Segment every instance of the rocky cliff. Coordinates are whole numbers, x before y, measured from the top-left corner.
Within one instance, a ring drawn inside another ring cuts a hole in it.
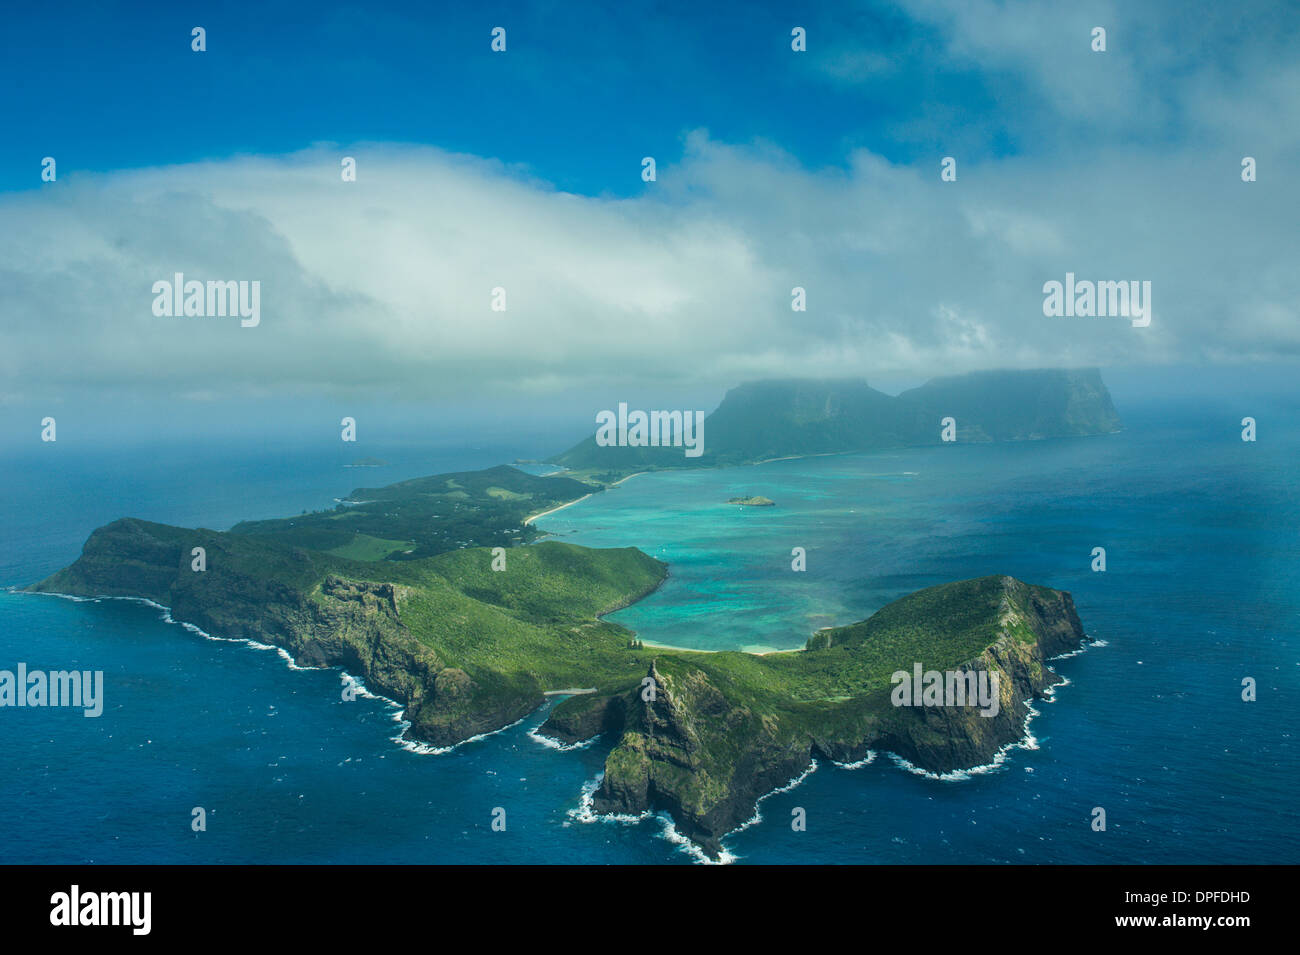
[[[731,389],[717,408],[705,418],[703,455],[687,459],[679,448],[617,446],[601,447],[591,437],[550,460],[575,470],[606,469],[621,473],[644,469],[733,465],[783,457],[941,444],[941,421],[953,418],[957,443],[1034,440],[1053,437],[1111,433],[1122,425],[1098,369],[1054,370],[993,371],[937,378],[893,398],[858,379],[785,379],[748,382]]]
[[[944,773],[989,764],[1000,750],[1023,739],[1030,702],[1061,681],[1044,663],[1047,658],[1080,645],[1085,637],[1069,594],[1029,585],[1009,577],[991,577],[923,590],[881,610],[883,623],[868,622],[823,633],[806,652],[757,658],[757,666],[773,668],[772,684],[792,677],[798,685],[809,671],[818,671],[823,683],[841,681],[856,662],[871,665],[881,643],[895,643],[886,653],[896,667],[910,673],[913,660],[934,668],[997,674],[998,713],[985,717],[975,705],[904,707],[892,705],[888,684],[871,676],[861,685],[862,695],[766,706],[731,667],[714,665],[710,655],[672,656],[654,661],[642,686],[609,700],[585,699],[573,708],[588,716],[576,719],[561,705],[541,730],[573,741],[602,730],[617,736],[593,803],[597,813],[670,812],[680,830],[715,855],[724,836],[751,816],[758,798],[803,773],[815,756],[845,762],[861,759],[869,750],[893,752],[927,772]],[[825,668],[818,655],[834,653],[844,658]],[[982,640],[985,645],[971,656],[957,657]]]
[[[613,743],[594,802],[597,812],[668,811],[683,833],[716,854],[724,835],[749,818],[759,797],[799,775],[816,755],[849,762],[871,750],[893,751],[925,770],[942,773],[988,763],[1001,748],[1022,738],[1029,703],[1057,681],[1044,660],[1079,645],[1084,635],[1069,595],[999,575],[926,588],[888,605],[859,624],[818,632],[803,651],[759,656],[737,652],[646,651],[624,630],[597,617],[654,589],[667,573],[664,565],[631,548],[597,551],[552,541],[510,551],[508,572],[493,572],[491,551],[472,548],[413,561],[361,563],[248,535],[179,528],[126,518],[93,533],[76,563],[32,588],[37,591],[149,598],[213,635],[256,640],[280,646],[302,665],[345,667],[375,691],[404,705],[412,738],[444,747],[509,725],[542,705],[546,692],[569,687],[597,687],[594,694],[570,697],[555,708],[541,732],[571,742],[605,734]],[[891,702],[891,674],[914,667],[997,674],[997,715],[983,716],[972,706],[897,707]],[[202,548],[205,569],[195,570],[197,548]]]

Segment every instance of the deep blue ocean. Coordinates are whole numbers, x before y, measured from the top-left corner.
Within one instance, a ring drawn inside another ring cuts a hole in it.
[[[636,546],[669,562],[671,577],[657,593],[614,617],[651,642],[711,649],[799,647],[815,628],[862,619],[891,599],[932,583],[999,572],[1072,592],[1093,647],[1054,665],[1069,681],[1031,722],[1032,746],[1012,749],[997,769],[949,781],[906,772],[884,754],[855,770],[822,763],[797,786],[763,800],[760,821],[725,840],[740,863],[1298,863],[1300,761],[1294,736],[1300,721],[1300,434],[1274,422],[1255,444],[1242,443],[1233,415],[1166,406],[1125,409],[1126,430],[1116,435],[1005,445],[970,445],[783,461],[736,469],[644,475],[541,520],[559,538],[593,546]],[[339,671],[291,670],[276,652],[206,638],[164,620],[158,609],[127,601],[80,602],[0,591],[0,668],[105,670],[105,714],[93,720],[72,709],[0,709],[0,862],[193,863],[690,863],[696,859],[656,818],[633,823],[581,820],[580,794],[600,770],[608,743],[561,753],[527,735],[546,715],[441,755],[421,755],[398,746],[394,707],[372,697],[343,702]],[[301,448],[235,444],[81,449],[63,441],[6,454],[0,517],[0,586],[26,585],[74,560],[91,529],[122,515],[206,528],[330,506],[350,490],[441,471],[482,467],[547,452],[522,438],[496,446]],[[725,503],[738,494],[766,494],[777,507],[743,509]],[[344,469],[360,453],[388,459],[383,469]],[[808,571],[791,572],[791,548],[806,548]],[[1107,572],[1089,570],[1095,546],[1106,547]],[[192,808],[207,809],[207,831],[191,831]],[[1241,701],[1243,677],[1257,680],[1257,702]],[[791,831],[793,808],[806,809],[807,831]],[[1096,806],[1107,810],[1105,833],[1089,826]],[[506,810],[506,832],[491,829],[494,808]]]

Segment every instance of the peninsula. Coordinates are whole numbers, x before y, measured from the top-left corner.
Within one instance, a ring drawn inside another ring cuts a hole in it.
[[[182,528],[127,518],[94,531],[77,561],[29,590],[85,596],[141,597],[170,608],[173,617],[219,636],[250,639],[284,648],[300,666],[341,666],[405,708],[410,738],[445,747],[509,725],[537,709],[550,694],[585,690],[556,705],[540,732],[569,743],[603,734],[615,742],[593,802],[598,812],[668,811],[682,832],[716,855],[723,836],[751,815],[757,798],[801,773],[815,755],[852,762],[870,749],[887,749],[934,773],[977,766],[1022,736],[1027,704],[1054,683],[1043,661],[1080,643],[1084,636],[1069,595],[998,575],[928,588],[887,606],[859,625],[818,632],[804,651],[778,654],[710,653],[644,648],[627,629],[600,618],[656,589],[666,576],[667,566],[634,548],[593,549],[552,541],[504,550],[504,569],[494,570],[494,550],[471,541],[449,550],[448,537],[474,532],[490,538],[521,533],[519,514],[575,493],[568,478],[512,477],[495,468],[490,476],[443,475],[363,493],[382,496],[389,512],[351,508],[323,516],[239,525],[228,532]],[[984,719],[974,708],[898,709],[889,703],[890,674],[917,662],[941,669],[974,669],[1000,673],[999,715]],[[357,538],[380,540],[381,535],[408,536],[408,549],[390,558],[359,559]],[[448,489],[481,488],[438,520],[412,521],[409,516],[443,508]],[[192,569],[195,547],[204,548],[206,571]],[[332,544],[354,534],[330,550],[305,547],[304,540]],[[495,497],[486,489],[533,488]]]
[[[92,532],[75,563],[27,589],[33,592],[144,598],[169,608],[173,617],[221,637],[250,639],[284,648],[300,666],[341,666],[404,707],[409,737],[444,748],[507,726],[561,695],[539,732],[570,744],[603,734],[612,744],[592,805],[597,812],[667,811],[682,833],[716,856],[723,837],[751,816],[758,798],[801,774],[815,757],[853,763],[870,751],[891,751],[927,772],[946,773],[985,764],[1022,737],[1031,701],[1058,682],[1045,661],[1082,643],[1085,636],[1069,594],[998,575],[940,584],[903,597],[855,625],[817,631],[802,651],[762,655],[645,647],[634,633],[602,618],[655,590],[667,576],[667,565],[634,548],[593,549],[544,539],[532,520],[605,488],[570,476],[539,477],[503,466],[356,489],[335,508],[289,518],[244,522],[223,533],[122,518]],[[762,383],[735,389],[711,418],[738,423],[775,403],[798,414],[786,418],[788,447],[744,427],[713,427],[735,457],[819,452],[859,441],[863,408],[891,400],[859,384]],[[939,408],[965,417],[971,429],[996,441],[1118,428],[1101,380],[1073,373],[1022,373],[1019,387],[1056,393],[1057,412],[1049,419],[1020,408],[1016,425],[1002,423],[1003,401],[1028,400],[1005,392],[1005,376],[983,397],[969,378],[925,386],[935,404],[907,399],[928,428]],[[980,685],[997,687],[997,706],[897,706],[891,699],[891,675],[921,668],[981,676]],[[770,507],[768,498],[746,496],[731,503]],[[883,431],[894,442],[906,432]]]

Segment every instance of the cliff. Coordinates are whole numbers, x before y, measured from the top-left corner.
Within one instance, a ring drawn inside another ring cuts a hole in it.
[[[1002,576],[931,587],[899,600],[858,625],[821,632],[804,652],[753,657],[745,654],[660,654],[646,672],[655,692],[643,685],[614,699],[571,700],[559,706],[541,730],[572,742],[601,731],[618,736],[593,801],[595,811],[606,813],[670,812],[681,831],[712,853],[719,852],[721,839],[751,816],[758,798],[801,774],[816,756],[844,762],[860,759],[870,750],[893,752],[928,772],[945,773],[988,764],[1001,749],[1022,739],[1030,702],[1060,681],[1045,664],[1046,658],[1078,646],[1085,637],[1069,595]],[[896,669],[911,673],[914,661],[928,669],[997,674],[998,712],[985,717],[975,705],[899,707],[892,703],[889,677]]]
[[[1065,370],[991,371],[936,379],[892,398],[857,379],[812,380],[807,378],[748,382],[730,390],[718,408],[705,418],[703,455],[687,459],[680,448],[601,447],[590,437],[550,461],[577,471],[608,469],[612,474],[644,469],[733,465],[783,457],[939,444],[941,419],[952,416],[957,424],[957,442],[1011,441],[1109,433],[1121,428],[1120,419],[1097,369]]]
[[[77,561],[29,590],[89,596],[144,597],[171,608],[174,617],[218,636],[250,639],[282,647],[301,665],[345,667],[375,691],[404,705],[411,738],[444,747],[507,726],[541,706],[546,693],[571,687],[596,687],[595,693],[567,698],[552,711],[541,732],[571,742],[605,734],[613,743],[594,802],[598,812],[668,811],[685,834],[716,854],[723,836],[750,816],[757,798],[801,773],[816,755],[843,761],[861,758],[868,749],[893,751],[925,770],[941,773],[987,763],[1000,748],[1021,738],[1028,704],[1056,681],[1044,660],[1079,644],[1084,635],[1069,595],[997,575],[928,588],[891,603],[860,623],[818,632],[801,652],[762,655],[644,649],[627,630],[600,618],[654,590],[666,578],[666,566],[632,547],[597,550],[551,541],[501,552],[473,546],[407,560],[360,560],[297,545],[297,529],[218,532],[123,518],[91,533]],[[997,675],[998,709],[984,717],[973,706],[897,707],[891,699],[891,674],[917,666]],[[440,539],[437,523],[414,521],[403,506],[412,495],[425,510],[429,496],[445,501],[447,480],[428,479],[374,492],[389,508],[367,519],[397,521],[416,538]],[[484,490],[475,524],[495,535],[499,526],[486,493],[508,474],[454,483]],[[522,512],[519,500],[509,497],[511,516]],[[196,570],[195,548],[202,548],[203,566]]]
[[[575,685],[574,657],[585,657],[587,676],[598,675],[606,686],[632,683],[641,665],[624,659],[629,632],[596,617],[656,588],[666,573],[664,565],[631,548],[597,551],[549,541],[511,554],[513,573],[493,573],[491,550],[475,548],[411,562],[354,562],[295,547],[284,547],[247,535],[181,528],[124,518],[93,532],[78,561],[28,590],[86,596],[144,597],[171,609],[173,617],[221,637],[249,639],[281,647],[303,666],[340,666],[363,679],[368,688],[405,706],[410,738],[445,747],[510,724],[542,705],[546,690]],[[205,548],[206,571],[191,570],[193,547]]]

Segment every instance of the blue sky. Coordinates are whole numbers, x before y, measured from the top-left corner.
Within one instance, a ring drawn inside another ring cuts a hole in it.
[[[235,399],[265,406],[311,400],[427,403],[492,399],[504,407],[642,400],[673,408],[755,377],[858,375],[888,387],[942,374],[1001,367],[1248,366],[1300,358],[1300,287],[1295,264],[1300,188],[1300,7],[1277,4],[893,0],[827,4],[122,4],[13,5],[0,40],[0,407],[103,406],[147,400],[191,410]],[[1151,281],[1153,324],[1045,318],[1042,286],[1071,272],[1094,280]],[[151,286],[180,271],[191,279],[260,281],[261,325],[157,317]],[[489,310],[490,292],[509,289],[509,312]],[[807,28],[808,52],[791,51],[791,27]],[[507,53],[490,52],[492,27],[507,29]],[[957,158],[958,180],[940,181],[941,157]],[[340,182],[342,157],[357,158],[358,180]],[[206,28],[207,52],[191,52],[190,29]],[[40,182],[43,156],[57,159],[57,181]],[[644,155],[657,158],[658,181],[641,181]],[[807,312],[791,311],[793,287],[807,289]],[[1258,181],[1241,181],[1244,156],[1258,161]],[[1093,27],[1106,28],[1106,52],[1092,50]]]
[[[8,189],[29,186],[34,154],[63,156],[65,167],[99,170],[194,161],[239,153],[290,152],[315,142],[397,141],[423,143],[525,165],[561,188],[588,194],[631,192],[637,179],[628,175],[643,155],[678,156],[682,131],[704,125],[724,139],[769,138],[812,164],[841,162],[848,147],[867,144],[904,158],[925,144],[893,142],[882,130],[910,109],[895,89],[867,89],[834,82],[789,56],[789,30],[797,24],[812,30],[814,54],[825,38],[826,14],[794,16],[789,6],[744,5],[709,13],[706,5],[617,4],[604,11],[573,4],[456,4],[413,12],[420,5],[371,3],[327,9],[321,4],[267,3],[195,5],[104,4],[77,10],[26,5],[14,9],[2,42],[7,140],[1,171]],[[914,32],[896,13],[869,11],[838,16],[840,24],[892,44]],[[200,56],[190,50],[190,29],[198,24],[208,30],[208,51]],[[952,82],[947,90],[975,103],[984,98],[976,83]],[[489,52],[490,29],[499,25],[507,28],[507,53]]]
[[[945,29],[892,4],[657,4],[320,4],[262,3],[14,5],[0,41],[6,138],[0,174],[5,189],[31,188],[38,159],[54,154],[68,173],[188,162],[246,153],[286,153],[319,142],[389,141],[423,143],[525,166],[560,189],[587,194],[630,194],[639,187],[633,171],[643,155],[677,159],[684,131],[702,127],[723,141],[769,140],[807,166],[840,165],[859,146],[901,163],[962,147],[971,161],[1040,147],[1061,129],[1028,78],[1011,68],[951,56]],[[1071,51],[1060,67],[1086,71],[1095,67],[1072,19],[1053,21],[1041,44]],[[791,27],[808,30],[808,53],[791,55]],[[507,54],[489,52],[490,29],[507,28]],[[190,29],[199,24],[207,29],[207,52],[190,51]]]

